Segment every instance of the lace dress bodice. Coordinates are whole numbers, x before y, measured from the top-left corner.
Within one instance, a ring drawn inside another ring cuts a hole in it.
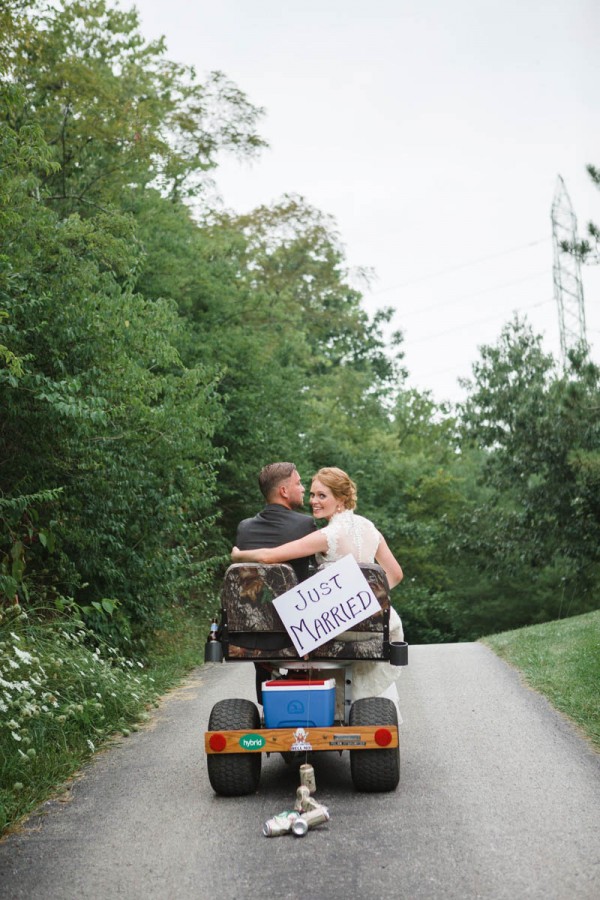
[[[317,564],[322,565],[328,565],[340,559],[349,554],[353,555],[357,562],[366,564],[374,562],[381,536],[371,521],[355,513],[351,510],[345,510],[336,514],[330,519],[329,523],[322,531],[327,537],[328,549],[325,554],[316,554]]]

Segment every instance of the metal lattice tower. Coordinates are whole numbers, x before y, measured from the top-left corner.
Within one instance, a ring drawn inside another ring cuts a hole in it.
[[[576,217],[563,178],[559,175],[551,210],[553,237],[553,269],[554,295],[558,306],[561,350],[563,362],[567,360],[568,350],[581,345],[587,346],[584,302],[580,260],[576,255],[564,249],[563,245],[573,246],[578,242]]]

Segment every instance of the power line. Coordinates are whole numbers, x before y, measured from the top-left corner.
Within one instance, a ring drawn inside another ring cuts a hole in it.
[[[426,313],[442,306],[448,306],[459,301],[476,297],[484,294],[489,293],[522,283],[548,274],[548,270],[545,269],[536,273],[489,288],[486,288],[479,291],[453,298],[450,300],[443,300],[422,309],[413,310],[406,313],[399,314],[404,318],[421,313]]]
[[[485,319],[465,323],[463,322],[457,326],[435,334],[426,336],[415,340],[407,341],[407,347],[429,340],[433,340],[462,329],[477,325],[485,324],[504,316],[506,312],[501,312]],[[522,307],[522,310],[531,309],[554,302],[554,297],[537,303]]]
[[[372,292],[373,295],[377,295],[404,287],[409,286],[428,280],[439,277],[493,259],[508,255],[523,249],[535,246],[545,242],[551,240],[551,237],[547,237],[531,242],[503,251],[475,259],[449,268],[400,283],[396,285],[385,288]]]
[[[437,370],[433,372],[429,372],[420,377],[424,379],[431,378],[444,374],[451,372],[456,372],[460,370],[466,368],[464,367],[472,364],[463,360],[460,362],[452,365],[443,369]]]

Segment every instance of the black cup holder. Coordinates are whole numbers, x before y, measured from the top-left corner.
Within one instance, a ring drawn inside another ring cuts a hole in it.
[[[404,641],[392,641],[389,643],[390,653],[389,661],[391,665],[398,666],[406,666],[408,663],[408,644]]]
[[[205,645],[205,650],[204,659],[205,663],[214,662],[223,662],[223,652],[222,643],[219,641],[214,641],[208,640]]]

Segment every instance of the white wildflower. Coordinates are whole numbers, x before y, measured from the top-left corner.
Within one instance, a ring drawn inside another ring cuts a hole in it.
[[[19,742],[22,740],[21,736],[16,733],[17,732],[12,731],[11,733],[12,737],[15,741]]]
[[[14,649],[14,654],[26,664],[31,664],[33,660],[32,656],[29,652],[21,650],[21,649],[15,646]]]
[[[89,739],[87,739],[87,744],[90,750],[93,752],[95,751],[95,746],[93,742]]]

